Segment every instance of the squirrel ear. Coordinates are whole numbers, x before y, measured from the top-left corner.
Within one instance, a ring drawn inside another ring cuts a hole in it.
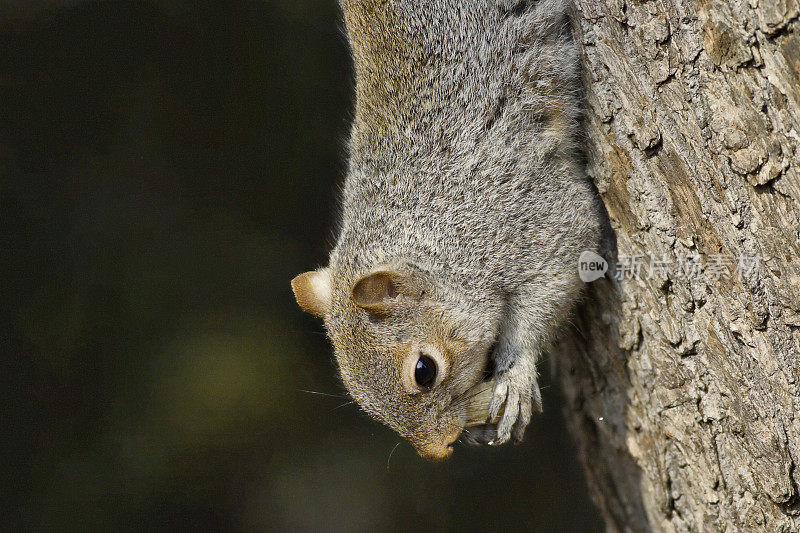
[[[307,272],[299,275],[292,279],[291,285],[296,299],[301,308],[310,313],[319,317],[323,317],[329,312],[331,303],[331,283],[329,269],[322,269],[320,270]]]
[[[377,271],[366,275],[359,280],[354,286],[352,292],[353,299],[357,305],[374,313],[381,314],[386,312],[389,301],[397,296],[398,290],[394,280],[400,275],[390,271]]]

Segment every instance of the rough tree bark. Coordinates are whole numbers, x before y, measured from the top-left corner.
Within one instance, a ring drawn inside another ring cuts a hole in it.
[[[622,280],[592,282],[587,301],[574,323],[578,334],[563,341],[551,358],[566,392],[567,417],[582,450],[591,486],[610,531],[800,531],[800,262],[800,8],[794,0],[577,0],[577,26],[583,43],[588,101],[589,172],[604,200],[617,241]],[[699,275],[685,259],[698,255],[705,271]]]

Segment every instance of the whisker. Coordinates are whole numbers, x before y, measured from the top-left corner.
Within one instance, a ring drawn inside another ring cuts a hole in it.
[[[480,381],[467,388],[467,389],[454,399],[454,401],[458,400],[472,391],[474,388],[479,386],[483,384],[483,383],[484,382]]]
[[[473,398],[481,394],[482,393],[481,389],[468,396],[459,397],[451,402],[449,408],[452,408],[460,406],[467,402]]]
[[[393,454],[402,441],[398,441],[397,443],[392,449],[387,459],[387,472],[391,471],[390,470],[390,461],[392,457]]]
[[[478,391],[468,396],[461,398],[457,401],[452,402],[450,406],[460,406],[468,402],[482,393],[482,391]]]
[[[330,412],[355,403],[355,400],[351,400],[351,401],[346,402],[339,405],[335,407],[328,412]]]
[[[334,394],[326,393],[315,391],[306,390],[300,389],[296,389],[300,392],[317,395],[337,398],[344,399],[348,398],[346,396]]]
[[[476,393],[471,396],[468,396],[450,404],[450,409],[454,408],[459,407],[466,404],[471,400],[480,394],[481,393]]]

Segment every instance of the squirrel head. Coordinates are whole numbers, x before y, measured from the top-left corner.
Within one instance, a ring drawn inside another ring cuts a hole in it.
[[[304,310],[323,318],[332,342],[343,382],[351,395],[363,409],[395,430],[412,444],[423,458],[434,461],[446,460],[452,453],[452,445],[465,427],[467,403],[483,379],[493,335],[487,327],[446,298],[423,272],[405,264],[402,268],[381,266],[350,276],[334,273],[328,268],[301,274],[291,281],[297,301]]]

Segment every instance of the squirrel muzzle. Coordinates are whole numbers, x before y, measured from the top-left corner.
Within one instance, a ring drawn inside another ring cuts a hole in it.
[[[449,459],[453,452],[453,445],[456,441],[461,433],[461,429],[456,428],[450,433],[438,439],[421,443],[414,443],[414,446],[420,456],[424,459],[431,462],[441,462]]]

